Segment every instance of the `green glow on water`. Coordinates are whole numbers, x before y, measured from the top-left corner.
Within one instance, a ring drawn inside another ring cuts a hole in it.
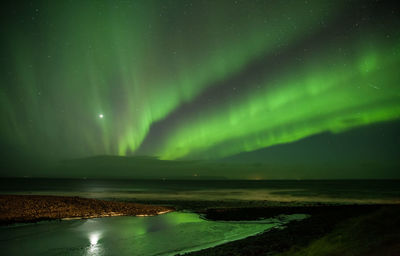
[[[3,227],[0,231],[0,244],[3,252],[7,255],[26,255],[27,251],[31,255],[39,255],[43,256],[56,254],[63,255],[115,255],[141,255],[145,256],[158,255],[174,255],[180,252],[197,250],[256,234],[273,227],[286,224],[292,219],[302,219],[306,217],[302,215],[294,215],[283,220],[279,221],[231,222],[219,222],[202,220],[198,215],[190,213],[171,213],[154,217],[114,217],[73,221],[61,221],[45,222],[16,227]]]

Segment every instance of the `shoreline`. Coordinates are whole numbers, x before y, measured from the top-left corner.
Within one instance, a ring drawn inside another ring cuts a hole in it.
[[[137,203],[128,201],[104,200],[67,196],[9,195],[0,195],[0,225],[8,225],[18,223],[29,223],[47,220],[67,220],[96,218],[116,216],[152,216],[174,211],[189,211],[200,215],[203,219],[211,221],[246,221],[257,220],[291,214],[306,214],[310,217],[300,221],[293,221],[282,229],[274,229],[242,239],[229,242],[205,249],[189,252],[181,252],[175,255],[202,256],[244,255],[249,256],[263,255],[284,256],[302,256],[312,252],[317,256],[331,255],[336,256],[351,255],[346,253],[346,248],[352,248],[352,256],[368,255],[373,256],[383,255],[396,256],[400,251],[400,232],[396,229],[400,224],[400,204],[315,204],[309,203],[277,204],[246,202],[225,202],[221,201],[209,202],[186,202],[168,201],[160,202],[150,201]],[[370,245],[366,249],[363,245]]]
[[[136,216],[140,217],[149,216],[153,216],[167,213],[176,210],[172,207],[166,206],[150,205],[130,202],[110,201],[69,196],[31,195],[0,195],[0,225],[8,225],[18,223],[29,223],[47,220],[64,220],[81,219],[96,218],[118,216]]]
[[[296,213],[303,213],[311,215],[307,219],[292,222],[283,229],[272,229],[257,235],[198,251],[175,255],[194,256],[213,256],[236,255],[256,256],[260,255],[283,256],[301,256],[308,255],[323,256],[327,255],[338,256],[348,255],[357,256],[379,256],[383,255],[392,256],[399,255],[400,249],[400,232],[396,229],[400,223],[400,205],[317,205],[313,206],[274,207],[222,208],[206,209],[203,213],[207,220],[224,221],[253,220],[275,216],[279,214]],[[346,252],[351,248],[351,253]]]

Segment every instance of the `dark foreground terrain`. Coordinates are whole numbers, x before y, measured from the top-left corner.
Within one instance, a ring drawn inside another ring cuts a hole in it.
[[[88,218],[127,215],[133,216],[144,215],[155,215],[174,210],[170,207],[166,207],[153,205],[147,205],[128,202],[122,202],[108,201],[93,199],[89,199],[77,197],[54,196],[20,195],[0,195],[0,225],[27,222],[34,222],[42,220],[47,220],[69,218]]]
[[[250,220],[273,217],[280,214],[299,213],[306,213],[312,215],[307,219],[296,222],[292,222],[284,229],[276,229],[238,241],[228,243],[215,247],[196,252],[184,254],[188,256],[214,256],[229,255],[258,256],[262,255],[287,256],[304,256],[308,255],[319,256],[362,256],[400,256],[400,205],[315,205],[313,206],[291,206],[243,208],[208,209],[203,212],[206,219],[231,221],[238,220]]]

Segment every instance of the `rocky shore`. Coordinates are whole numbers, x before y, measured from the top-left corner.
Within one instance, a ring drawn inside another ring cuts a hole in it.
[[[290,223],[285,229],[274,229],[264,233],[199,251],[185,254],[185,256],[224,256],[228,255],[239,256],[257,256],[261,255],[272,256],[303,256],[307,255],[322,256],[328,255],[333,256],[395,256],[400,255],[400,233],[398,228],[400,224],[400,205],[316,205],[312,206],[298,206],[230,208],[207,209],[201,213],[206,219],[222,221],[255,220],[262,218],[269,218],[281,214],[305,213],[310,214],[310,218]]]
[[[75,218],[92,218],[110,216],[150,216],[165,213],[173,210],[173,208],[161,206],[140,204],[128,202],[107,201],[103,200],[91,199],[77,197],[59,196],[18,195],[0,195],[0,225],[5,225],[15,223],[34,222],[44,220],[64,219]]]

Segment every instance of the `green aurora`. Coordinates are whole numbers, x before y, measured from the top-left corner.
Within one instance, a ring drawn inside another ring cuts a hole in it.
[[[34,156],[44,155],[60,159],[101,155],[150,155],[165,160],[217,159],[281,144],[294,142],[315,135],[328,132],[337,134],[353,129],[383,122],[394,122],[400,119],[400,28],[400,11],[388,2],[362,1],[189,1],[33,1],[9,2],[2,11],[1,41],[0,136],[2,144],[21,153]]]

